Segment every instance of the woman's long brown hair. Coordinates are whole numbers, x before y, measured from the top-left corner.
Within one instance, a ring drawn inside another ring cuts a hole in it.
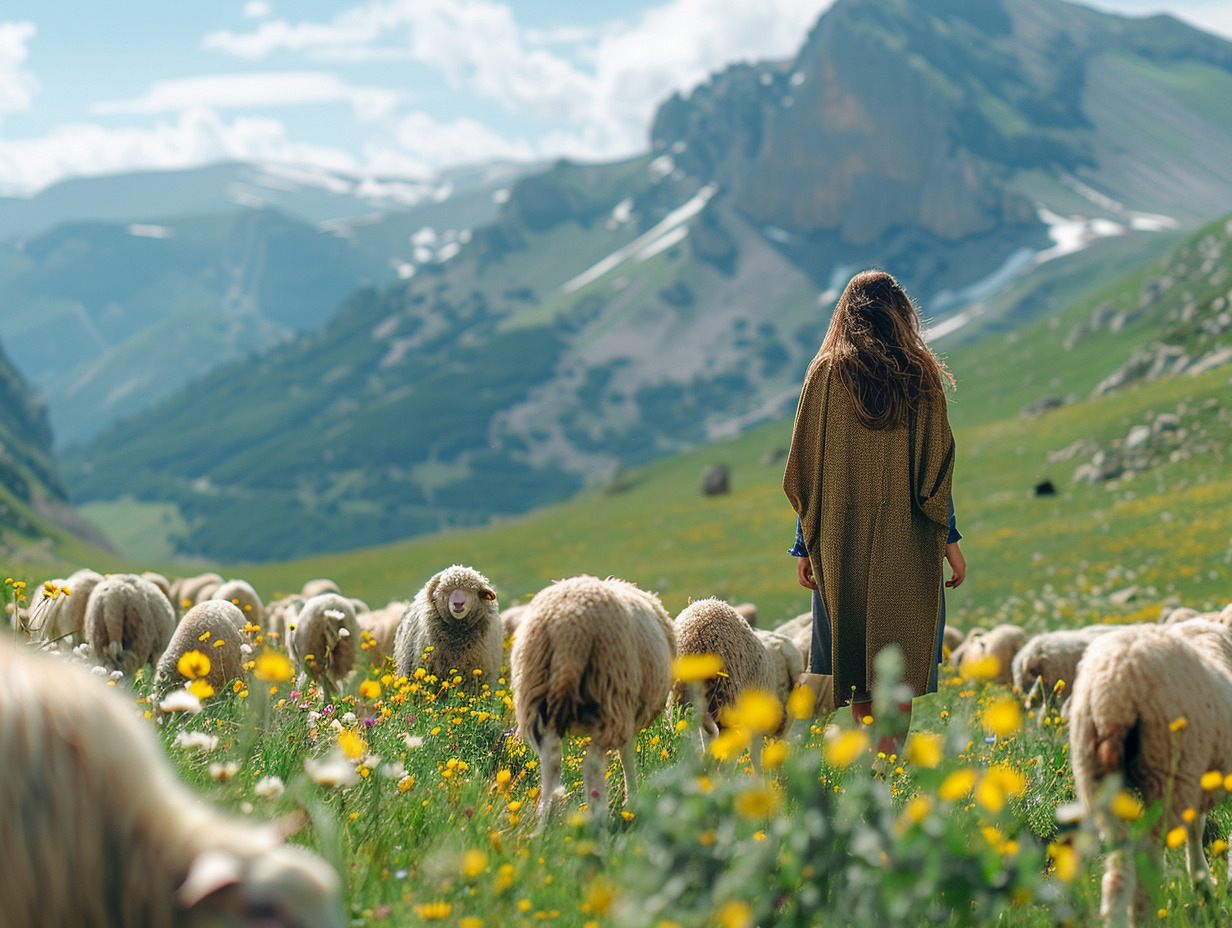
[[[944,389],[944,383],[955,386],[953,375],[923,342],[919,316],[909,297],[891,275],[881,270],[865,270],[852,277],[837,304],[818,356],[831,358],[838,375],[853,401],[858,418],[869,429],[893,428],[905,423],[921,394]]]

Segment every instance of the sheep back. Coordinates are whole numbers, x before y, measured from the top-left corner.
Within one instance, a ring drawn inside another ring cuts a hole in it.
[[[355,664],[355,651],[360,639],[360,632],[350,601],[336,593],[323,593],[308,599],[301,609],[292,629],[288,626],[288,649],[292,657],[311,678],[325,680],[332,684],[339,682],[349,674]]]
[[[140,667],[156,662],[168,644],[175,628],[175,616],[166,597],[153,583],[139,576],[128,574],[106,576],[94,589],[88,598],[84,624],[84,637],[93,649],[95,658],[111,669],[117,669],[129,676]]]
[[[175,579],[171,585],[172,598],[178,608],[190,608],[198,602],[209,597],[200,595],[204,589],[216,589],[223,581],[222,576],[212,571],[191,577],[180,577]]]
[[[31,630],[40,640],[52,640],[69,635],[83,637],[87,603],[94,588],[104,579],[102,575],[88,568],[84,568],[72,573],[68,579],[53,581],[57,586],[68,589],[70,593],[63,593],[47,602],[41,585],[31,602],[30,613],[32,624]],[[40,606],[36,614],[36,599],[46,601],[46,606]]]
[[[333,593],[340,594],[341,590],[337,583],[331,579],[325,578],[316,578],[305,582],[302,588],[300,595],[306,600],[323,593]]]
[[[751,688],[773,694],[777,692],[776,669],[765,647],[744,618],[727,603],[714,597],[693,602],[676,617],[675,626],[678,654],[683,655],[717,654],[722,661],[724,674],[704,681],[703,688],[706,704],[701,710],[722,727],[722,709],[734,705],[743,690]],[[673,689],[673,700],[681,704],[687,700],[687,685],[678,682]]]
[[[601,751],[613,750],[628,743],[660,714],[670,693],[676,641],[673,623],[657,597],[621,580],[579,576],[552,584],[532,598],[515,639],[510,660],[515,716],[521,736],[537,745],[547,730],[561,737],[571,731],[586,732]]]
[[[394,654],[397,674],[409,677],[419,667],[442,680],[454,670],[463,675],[463,685],[471,691],[479,687],[472,670],[483,671],[479,681],[490,683],[497,679],[503,655],[503,631],[496,594],[487,578],[471,567],[454,565],[434,575],[420,590],[400,619],[395,638]],[[450,614],[449,597],[454,590],[465,590],[475,598],[464,618],[456,619]]]
[[[371,643],[363,642],[363,648],[373,666],[380,666],[385,659],[393,657],[396,631],[402,615],[408,607],[410,603],[394,601],[381,609],[356,613],[356,619],[361,631],[361,640],[365,634]]]
[[[209,599],[230,602],[240,610],[240,631],[250,624],[256,627],[264,628],[264,607],[261,599],[252,585],[243,579],[232,579],[223,583],[213,593]]]
[[[198,650],[210,660],[210,669],[205,679],[217,692],[221,692],[227,684],[243,675],[242,633],[237,629],[237,622],[243,623],[243,615],[234,604],[221,600],[207,600],[189,610],[180,621],[167,648],[158,662],[155,680],[157,685],[168,687],[184,681],[178,670],[178,661],[187,653]]]
[[[790,638],[769,630],[754,629],[754,633],[768,654],[774,671],[775,687],[772,691],[784,707],[800,676],[804,671],[803,657],[798,647]]]

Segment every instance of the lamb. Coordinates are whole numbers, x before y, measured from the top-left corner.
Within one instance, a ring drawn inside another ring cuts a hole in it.
[[[361,631],[362,646],[373,666],[380,666],[387,658],[393,658],[396,631],[401,617],[411,603],[403,601],[392,601],[382,609],[361,612],[357,612],[356,619]]]
[[[176,625],[175,616],[167,599],[153,583],[139,576],[130,574],[116,574],[105,577],[94,589],[87,602],[84,623],[84,638],[90,645],[96,658],[109,668],[130,675],[143,666],[156,662],[168,644]]]
[[[675,629],[657,596],[624,581],[582,575],[554,583],[532,598],[511,652],[511,679],[518,732],[539,755],[542,781],[539,803],[539,831],[544,829],[561,776],[562,740],[567,733],[586,734],[591,738],[582,767],[591,818],[597,819],[603,808],[605,761],[608,750],[620,751],[626,803],[636,780],[636,736],[659,716],[670,693],[676,645]]]
[[[341,682],[351,671],[355,662],[355,650],[360,638],[360,631],[350,601],[336,593],[323,593],[306,600],[294,623],[288,623],[288,649],[291,656],[301,667],[304,674],[321,682],[325,697],[331,697]]]
[[[474,693],[482,684],[497,679],[503,654],[503,631],[496,594],[487,578],[470,567],[454,565],[434,575],[417,594],[399,622],[394,645],[396,673],[408,677],[420,666],[440,680],[454,673],[462,674],[464,688]]]
[[[35,638],[45,641],[53,641],[70,635],[79,638],[83,635],[87,603],[93,590],[104,579],[102,575],[86,567],[75,572],[64,580],[57,579],[52,581],[56,586],[70,590],[68,594],[62,593],[52,599],[47,597],[42,587],[37,590],[31,602],[30,610],[31,632]]]
[[[264,607],[261,599],[252,585],[241,579],[232,579],[221,584],[210,597],[211,600],[227,601],[237,606],[241,613],[240,630],[242,631],[246,625],[264,627]]]
[[[243,675],[244,655],[242,651],[243,635],[238,628],[244,624],[244,616],[234,604],[220,600],[208,600],[189,610],[181,620],[157,665],[155,684],[164,688],[182,682],[184,678],[178,671],[178,662],[186,654],[196,649],[209,658],[210,668],[204,678],[216,692],[221,692],[227,684]]]
[[[998,671],[993,681],[1008,686],[1012,684],[1012,663],[1014,655],[1023,647],[1027,639],[1026,631],[1016,625],[1002,624],[988,630],[978,628],[972,629],[963,643],[951,653],[951,665],[960,669],[965,665],[994,656],[998,662]]]
[[[734,706],[744,690],[755,689],[776,696],[783,707],[796,679],[803,670],[803,661],[798,650],[788,637],[767,632],[768,639],[762,639],[730,605],[715,597],[692,602],[675,620],[678,654],[683,655],[717,654],[722,660],[724,674],[707,680],[702,687],[705,703],[697,708],[700,714],[700,730],[703,752],[708,748],[710,738],[718,734],[724,722],[725,711]],[[754,738],[751,753],[754,768],[759,771],[762,736],[759,732]],[[689,702],[686,684],[676,683],[672,698],[677,705]],[[784,710],[776,735],[783,734],[791,720]],[[794,672],[784,680],[784,671],[793,668]],[[770,648],[777,650],[778,654],[772,654]]]
[[[1116,848],[1108,857],[1102,888],[1101,913],[1108,922],[1121,922],[1133,902],[1130,922],[1151,910],[1149,896],[1137,882],[1134,868],[1135,852],[1144,852],[1160,864],[1159,834],[1183,826],[1188,834],[1187,863],[1192,881],[1209,886],[1210,876],[1201,841],[1207,812],[1225,795],[1222,783],[1205,790],[1201,781],[1209,771],[1232,771],[1232,634],[1225,626],[1199,619],[1172,625],[1147,625],[1117,630],[1093,641],[1084,655],[1071,700],[1069,734],[1076,794],[1088,814],[1094,813],[1103,838],[1124,844],[1124,823],[1108,809],[1101,785],[1115,774],[1147,804],[1170,796],[1168,805],[1142,848]],[[1188,823],[1181,814],[1190,808],[1198,814]]]
[[[0,641],[0,856],[0,899],[4,900],[0,923],[35,928],[135,925],[198,928],[208,925],[261,924],[276,928],[342,928],[341,883],[333,869],[307,849],[282,845],[278,827],[228,817],[201,800],[176,777],[148,726],[126,700],[83,669],[61,659],[21,651],[9,641]]]
[[[208,572],[193,577],[177,578],[171,585],[172,598],[180,608],[189,608],[199,602],[209,598],[212,592],[224,581],[220,574]]]

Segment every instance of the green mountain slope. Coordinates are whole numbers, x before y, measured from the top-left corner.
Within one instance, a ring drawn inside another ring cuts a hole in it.
[[[172,400],[71,452],[66,473],[82,500],[175,503],[187,524],[182,553],[258,559],[346,547],[515,513],[589,483],[610,482],[620,469],[722,438],[792,412],[801,371],[823,334],[836,288],[856,265],[889,266],[944,327],[967,313],[973,331],[1013,330],[1168,243],[1174,221],[1232,207],[1232,186],[1216,166],[1202,175],[1196,150],[1232,152],[1232,128],[1214,100],[1228,71],[1228,44],[1167,19],[1143,25],[1047,0],[1010,4],[842,2],[824,16],[795,61],[731,68],[684,100],[668,101],[655,123],[653,154],[609,165],[561,164],[516,183],[496,221],[434,249],[412,278],[383,293],[357,296],[320,334],[213,375]],[[1170,103],[1172,150],[1145,147],[1139,173],[1178,179],[1171,215],[1149,215],[1103,153],[1139,144],[1149,119],[1134,120],[1114,85],[1089,95],[1099,69],[1111,60],[1131,62]],[[854,55],[861,50],[889,62],[874,75]],[[1051,260],[1100,238],[1108,239],[1085,255]],[[1119,111],[1118,136],[1099,121]],[[1016,387],[1002,384],[996,391],[1012,403]]]

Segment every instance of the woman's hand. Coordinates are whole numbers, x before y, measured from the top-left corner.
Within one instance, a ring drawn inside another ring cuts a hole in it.
[[[814,577],[810,557],[799,557],[797,560],[797,576],[799,584],[803,587],[816,591],[818,587]]]
[[[966,570],[966,562],[957,542],[946,544],[945,557],[951,568],[952,574],[951,579],[945,582],[945,588],[955,588],[962,584],[965,578]]]

